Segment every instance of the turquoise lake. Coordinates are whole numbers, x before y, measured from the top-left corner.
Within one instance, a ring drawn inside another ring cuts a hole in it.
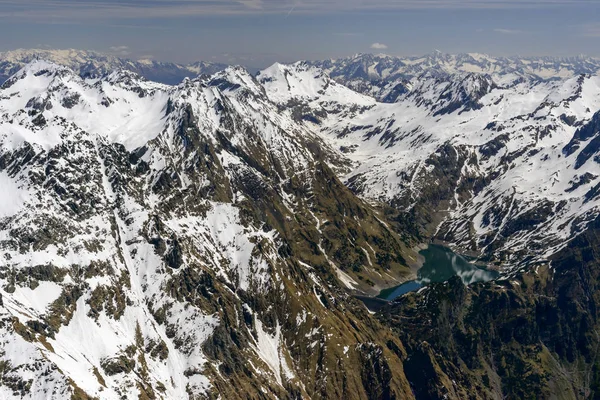
[[[455,276],[459,276],[465,284],[470,284],[475,282],[488,281],[495,279],[499,276],[498,272],[484,269],[473,264],[463,257],[455,253],[447,247],[431,244],[428,248],[419,252],[425,259],[423,266],[417,271],[417,279],[406,282],[399,286],[383,290],[378,297],[387,300],[392,300],[406,293],[417,290],[426,285],[433,282],[444,282]]]

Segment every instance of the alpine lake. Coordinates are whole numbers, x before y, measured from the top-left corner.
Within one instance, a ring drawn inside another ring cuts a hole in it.
[[[390,301],[409,292],[417,290],[431,283],[437,283],[447,281],[454,276],[459,276],[465,284],[469,284],[488,281],[498,278],[500,274],[496,271],[488,270],[469,262],[466,258],[453,252],[451,249],[440,245],[430,244],[427,248],[419,252],[425,259],[423,266],[417,271],[417,279],[406,282],[398,286],[383,290],[377,297],[384,300]]]

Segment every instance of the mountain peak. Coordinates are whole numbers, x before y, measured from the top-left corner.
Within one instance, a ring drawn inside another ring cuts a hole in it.
[[[58,72],[73,72],[69,68],[51,61],[48,61],[44,59],[34,59],[25,65],[20,72],[23,74],[34,74],[38,75],[42,74],[47,75],[54,74]]]
[[[209,82],[210,85],[219,87],[222,90],[234,90],[241,87],[254,91],[262,92],[262,88],[258,83],[254,77],[245,67],[237,65],[238,66],[230,66],[222,71],[216,73],[210,77]]]
[[[57,77],[62,77],[75,74],[72,70],[67,67],[48,61],[41,59],[33,59],[33,60],[24,65],[3,83],[2,88],[7,88],[13,86],[18,81],[31,77],[34,79],[38,79],[41,77],[45,77],[49,79],[53,79]]]
[[[121,68],[111,72],[102,79],[111,83],[121,83],[137,81],[146,83],[147,79],[135,72]]]

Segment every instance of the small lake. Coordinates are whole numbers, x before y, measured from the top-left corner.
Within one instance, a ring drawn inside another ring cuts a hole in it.
[[[444,282],[455,276],[459,276],[465,284],[469,284],[477,282],[493,280],[499,276],[499,272],[483,269],[473,264],[463,257],[453,252],[448,248],[443,246],[430,244],[428,248],[419,252],[425,259],[423,266],[418,271],[416,280],[406,282],[399,286],[381,291],[378,297],[387,300],[392,300],[406,293],[417,290],[422,287],[433,282]]]

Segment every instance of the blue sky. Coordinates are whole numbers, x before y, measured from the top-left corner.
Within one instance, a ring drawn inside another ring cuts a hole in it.
[[[147,57],[178,62],[201,60],[237,63],[255,67],[262,67],[275,61],[287,62],[299,59],[316,59],[345,56],[360,52],[381,52],[396,55],[416,55],[438,50],[449,53],[466,52],[482,52],[494,55],[555,55],[559,56],[585,54],[600,56],[600,22],[596,16],[600,11],[600,0],[238,0],[0,0],[0,51],[36,47],[89,49],[135,58]]]

